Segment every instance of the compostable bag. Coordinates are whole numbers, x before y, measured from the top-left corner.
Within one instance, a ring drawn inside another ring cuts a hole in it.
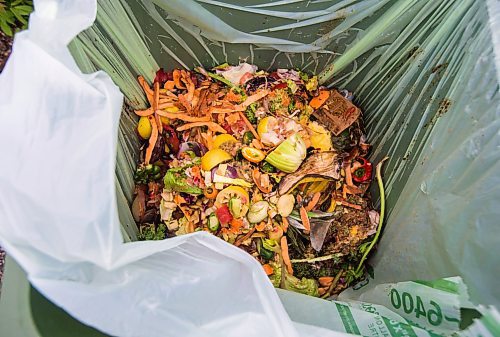
[[[468,286],[474,302],[500,305],[500,291],[497,286],[498,267],[500,178],[498,69],[495,65],[495,45],[491,32],[498,19],[498,5],[488,1],[347,0],[339,1],[285,1],[242,4],[206,0],[160,1],[142,0],[74,1],[38,0],[27,31],[16,35],[13,52],[0,78],[0,152],[3,164],[0,168],[0,243],[23,266],[35,288],[80,320],[115,336],[320,336],[352,334],[427,335],[457,331],[461,307],[470,306],[461,277],[424,283],[403,281],[461,276]],[[228,61],[236,64],[240,58],[264,68],[295,67],[319,73],[323,84],[351,89],[364,112],[374,161],[388,154],[391,158],[385,170],[389,211],[384,235],[373,261],[374,277],[341,295],[342,302],[328,302],[274,289],[256,261],[246,253],[206,233],[197,233],[156,242],[135,242],[135,226],[129,210],[137,151],[134,116],[122,108],[123,97],[135,109],[146,104],[135,75],[142,74],[151,79],[158,66],[190,68],[201,63],[207,67]],[[465,333],[494,335],[496,311],[491,308],[479,308],[485,316]]]

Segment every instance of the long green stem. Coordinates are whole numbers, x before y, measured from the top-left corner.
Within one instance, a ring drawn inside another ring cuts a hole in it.
[[[364,253],[355,272],[355,275],[359,273],[367,256],[378,240],[383,226],[383,221],[385,214],[385,192],[381,175],[381,169],[383,164],[389,157],[385,157],[377,164],[376,169],[376,176],[380,193],[381,206],[380,211],[379,222],[378,226],[377,231],[373,240],[368,247]]]
[[[332,254],[330,255],[323,256],[307,259],[308,258],[302,259],[293,259],[292,258],[291,263],[313,263],[317,262],[326,261],[332,259],[338,258],[342,256],[342,254]]]
[[[243,93],[243,90],[239,87],[233,84],[233,83],[222,76],[210,72],[206,72],[206,74],[210,77],[223,83],[232,88],[238,93]]]

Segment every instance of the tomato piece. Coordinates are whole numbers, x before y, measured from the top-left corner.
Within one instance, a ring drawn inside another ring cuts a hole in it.
[[[280,82],[282,83],[279,83],[273,86],[272,90],[283,89],[287,88],[288,86],[289,85],[285,82]]]
[[[172,152],[176,154],[179,150],[180,144],[179,138],[177,136],[176,132],[172,127],[168,125],[164,125],[163,128],[164,130],[165,140]]]
[[[231,222],[233,218],[227,205],[222,205],[222,206],[218,208],[215,212],[216,215],[218,219],[221,224],[226,225]]]

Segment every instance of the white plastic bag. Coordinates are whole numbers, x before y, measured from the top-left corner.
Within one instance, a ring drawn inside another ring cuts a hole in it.
[[[159,242],[145,242],[123,243],[117,214],[114,179],[117,127],[122,105],[122,95],[104,72],[82,76],[65,46],[77,33],[93,22],[96,9],[94,1],[38,1],[30,22],[30,30],[16,35],[13,52],[0,78],[1,103],[0,148],[2,163],[0,170],[0,243],[26,270],[33,285],[46,296],[84,322],[116,336],[223,336],[253,336],[258,335],[297,336],[297,332],[284,310],[277,295],[257,261],[243,251],[205,233],[197,233]]]

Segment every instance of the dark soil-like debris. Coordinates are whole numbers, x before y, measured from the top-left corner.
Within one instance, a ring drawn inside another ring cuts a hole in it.
[[[3,70],[5,63],[11,52],[13,39],[11,37],[7,36],[2,32],[0,30],[0,72]]]

